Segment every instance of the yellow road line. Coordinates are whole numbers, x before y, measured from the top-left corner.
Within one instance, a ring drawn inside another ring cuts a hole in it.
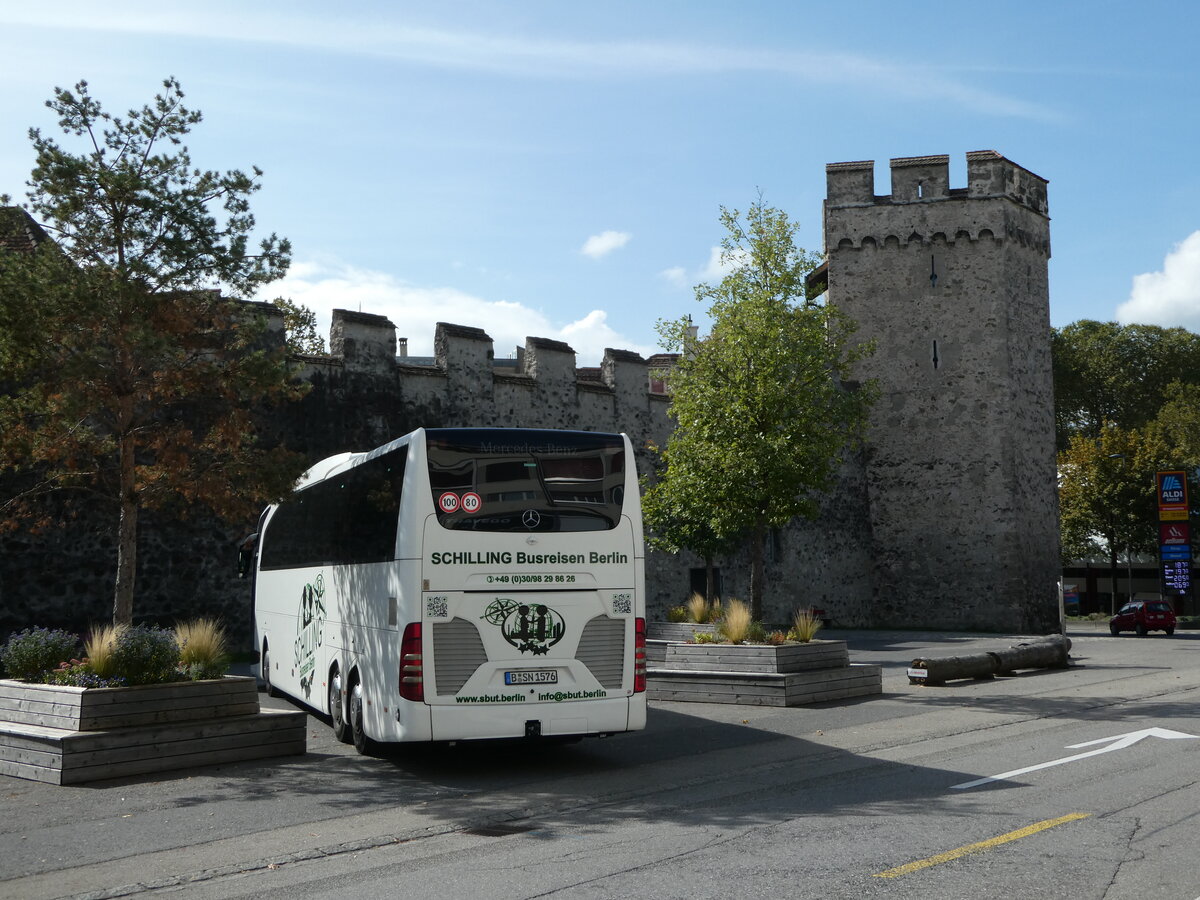
[[[877,873],[872,877],[891,878],[898,877],[971,854],[985,851],[1009,842],[1014,841],[1063,824],[1088,817],[1089,813],[1072,813],[1055,819],[1045,820],[988,840],[972,844],[931,857]]]

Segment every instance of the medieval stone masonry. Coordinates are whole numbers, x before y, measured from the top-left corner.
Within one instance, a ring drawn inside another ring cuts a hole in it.
[[[950,189],[947,156],[892,160],[892,193],[875,196],[872,162],[830,164],[825,212],[828,300],[844,308],[879,348],[857,375],[881,385],[865,453],[847,462],[815,522],[795,522],[770,541],[764,614],[770,622],[785,622],[795,607],[818,606],[840,626],[887,625],[1042,632],[1056,624],[1057,531],[1047,281],[1049,247],[1045,181],[991,151],[968,154],[968,188]],[[607,349],[599,370],[577,368],[573,349],[558,341],[530,336],[512,359],[498,358],[491,338],[478,328],[439,323],[433,359],[408,358],[391,322],[381,316],[335,309],[328,356],[297,358],[298,374],[312,385],[311,393],[267,422],[267,434],[315,460],[346,450],[366,450],[422,426],[544,427],[627,432],[639,450],[639,471],[651,471],[647,441],[664,444],[670,432],[669,399],[657,389],[650,363],[630,351]],[[115,521],[100,515],[49,534],[0,536],[0,634],[35,623],[83,627],[110,615]],[[236,578],[236,543],[255,523],[226,528],[200,516],[181,523],[146,518],[139,555],[137,616],[165,620],[198,614],[220,615],[239,636],[249,632],[248,585]],[[647,560],[648,609],[653,618],[686,599],[694,557],[650,553]],[[738,555],[721,560],[725,596],[748,595],[748,567]],[[272,306],[259,305],[280,340],[283,323]]]
[[[829,299],[858,321],[862,336],[876,341],[878,351],[860,366],[859,377],[876,379],[881,393],[870,420],[866,472],[873,567],[871,618],[877,625],[936,624],[941,627],[1043,632],[1055,626],[1057,615],[1058,530],[1047,266],[1050,252],[1046,181],[992,151],[967,153],[967,188],[950,189],[946,155],[891,160],[891,194],[875,195],[872,161],[829,164],[824,221]]]

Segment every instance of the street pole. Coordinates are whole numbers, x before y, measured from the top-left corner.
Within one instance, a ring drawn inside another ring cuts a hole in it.
[[[1132,569],[1128,537],[1126,542],[1127,572],[1127,601],[1132,599]],[[1111,571],[1112,581],[1112,593],[1113,613],[1115,616],[1116,610],[1117,576],[1115,563],[1116,556],[1114,552],[1112,559],[1114,564]],[[1108,459],[1120,459],[1122,463],[1122,472],[1124,473],[1127,467],[1127,456],[1123,453],[1109,454]],[[1116,536],[1116,531],[1114,527],[1114,540]]]

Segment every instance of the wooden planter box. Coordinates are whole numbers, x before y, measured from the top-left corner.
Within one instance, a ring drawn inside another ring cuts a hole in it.
[[[788,674],[726,672],[722,673],[695,671],[653,671],[648,684],[647,699],[787,707],[882,694],[882,666],[873,664],[852,664],[845,667],[812,670]]]
[[[253,677],[227,677],[217,680],[115,688],[78,688],[0,680],[0,773],[61,785],[280,755],[303,754],[306,750],[306,714],[300,711],[260,710]]]
[[[790,706],[882,694],[882,667],[878,665],[851,665],[846,641],[814,641],[806,644],[761,645],[701,644],[659,642],[650,658],[647,699],[754,705]]]
[[[698,633],[714,633],[716,626],[712,623],[703,624],[691,623],[678,623],[653,621],[648,623],[647,636],[648,640],[688,642]]]
[[[77,731],[92,731],[123,727],[187,721],[225,716],[254,714],[259,711],[258,695],[254,677],[229,677],[213,680],[113,688],[84,688],[0,680],[0,721]]]
[[[814,641],[807,643],[796,643],[777,645],[743,644],[715,644],[669,643],[665,649],[662,669],[765,673],[791,673],[815,669],[844,667],[850,665],[846,641]]]

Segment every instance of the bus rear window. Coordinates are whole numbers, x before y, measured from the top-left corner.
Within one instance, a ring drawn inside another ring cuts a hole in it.
[[[428,429],[426,435],[430,485],[441,526],[457,530],[535,532],[595,531],[613,529],[620,520],[625,480],[624,443],[620,435],[582,432],[476,429]]]

